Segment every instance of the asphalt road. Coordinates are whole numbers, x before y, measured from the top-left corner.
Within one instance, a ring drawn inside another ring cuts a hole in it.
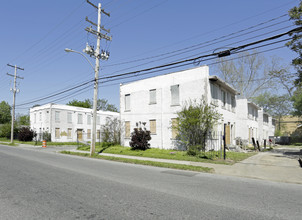
[[[0,145],[0,219],[275,219],[302,219],[302,185],[281,183],[200,173],[129,164],[57,154],[47,151],[4,146]]]

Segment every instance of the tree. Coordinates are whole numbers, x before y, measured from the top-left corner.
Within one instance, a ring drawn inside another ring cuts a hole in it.
[[[177,129],[178,133],[177,138],[186,148],[190,150],[190,148],[198,145],[202,147],[203,150],[205,150],[205,140],[207,133],[211,130],[221,117],[221,116],[214,107],[208,104],[202,99],[200,102],[189,100],[182,108],[177,114],[178,116],[176,121],[176,125],[174,125],[173,129]]]
[[[17,124],[20,125],[30,125],[30,116],[28,115],[18,115],[17,118]]]
[[[7,102],[3,101],[0,104],[0,124],[2,124],[9,123],[11,120],[11,108],[9,104]]]
[[[281,117],[285,115],[288,115],[292,110],[292,103],[290,98],[288,94],[282,95],[277,95],[268,93],[270,92],[266,92],[256,97],[253,97],[252,100],[258,105],[263,108],[264,111],[268,113],[277,118],[279,122],[278,127],[279,131],[281,128]]]
[[[97,110],[110,111],[114,112],[118,112],[118,110],[116,106],[112,104],[110,104],[109,105],[108,100],[104,99],[98,99],[97,102]]]
[[[239,55],[235,61],[227,61],[223,58],[220,59],[217,68],[221,75],[224,80],[235,88],[243,96],[248,99],[255,96],[259,94],[263,91],[272,87],[274,82],[270,79],[272,78],[269,73],[273,70],[274,66],[268,66],[265,60],[261,55],[257,54],[253,51],[252,53],[247,52]]]
[[[131,140],[129,143],[130,146],[132,150],[146,150],[150,148],[150,144],[148,143],[151,139],[150,131],[146,130],[147,129],[140,124],[146,125],[145,124],[140,122],[138,123],[137,124],[137,128],[134,128],[134,130],[131,134]]]
[[[97,110],[109,111],[118,112],[118,110],[116,106],[108,103],[108,100],[104,99],[98,99],[97,102]],[[80,101],[75,99],[73,100],[68,102],[67,105],[80,107],[87,108],[93,108],[93,102],[89,99],[85,99],[84,101]]]
[[[102,125],[101,128],[101,138],[103,142],[106,142],[114,144],[120,144],[122,127],[122,124],[120,120],[116,118],[110,119],[112,118],[108,119],[107,118],[105,125]]]
[[[292,64],[294,65],[297,71],[297,75],[295,76],[299,77],[295,80],[296,85],[298,85],[302,83],[302,50],[301,37],[302,39],[301,31],[299,30],[297,31],[290,34],[290,35],[292,38],[293,39],[286,44],[286,45],[292,50],[298,54],[298,56],[294,59],[292,60]],[[296,6],[289,11],[289,16],[291,20],[293,20],[295,25],[299,27],[302,27],[302,2],[301,0],[298,6]]]
[[[294,111],[293,109],[293,115],[300,116],[302,116],[302,86],[298,87],[294,93],[294,94],[292,97]]]
[[[67,105],[79,107],[88,108],[92,108],[92,102],[88,99],[83,100],[85,101],[80,101],[75,99],[73,100],[68,102]]]

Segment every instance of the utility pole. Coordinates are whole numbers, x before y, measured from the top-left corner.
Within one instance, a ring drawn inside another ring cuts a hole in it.
[[[14,75],[7,73],[7,75],[14,77],[14,86],[11,90],[13,93],[13,101],[12,112],[11,129],[11,143],[13,143],[14,124],[15,116],[15,105],[16,93],[19,92],[19,89],[16,89],[16,84],[17,78],[21,79],[25,79],[22,77],[17,76],[17,69],[21,70],[25,70],[22,68],[16,66],[18,65],[12,66],[14,65],[6,64],[9,66],[14,68],[15,70]]]
[[[100,59],[107,60],[108,60],[109,56],[109,52],[105,51],[100,52],[100,43],[102,38],[108,41],[112,41],[112,37],[105,35],[107,34],[102,34],[101,31],[102,30],[108,33],[111,31],[106,29],[101,25],[101,15],[102,13],[110,17],[110,14],[101,9],[101,3],[98,4],[98,6],[95,5],[88,0],[87,1],[87,3],[91,5],[95,8],[98,9],[98,22],[96,25],[95,23],[91,21],[86,17],[86,21],[93,25],[97,27],[97,30],[95,30],[91,27],[85,29],[86,31],[91,33],[97,36],[97,44],[95,52],[94,49],[88,45],[86,47],[83,51],[91,56],[95,57],[96,60],[95,65],[95,73],[94,86],[93,107],[93,113],[92,134],[92,138],[90,150],[90,154],[91,156],[95,153],[96,133],[97,108],[98,88],[100,63]]]

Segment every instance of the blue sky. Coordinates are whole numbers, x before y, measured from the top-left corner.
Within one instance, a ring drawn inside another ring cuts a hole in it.
[[[111,43],[101,40],[102,48],[110,51],[110,60],[101,62],[100,76],[123,73],[164,64],[178,60],[210,53],[220,48],[234,47],[288,31],[294,27],[287,17],[279,17],[287,13],[289,9],[299,4],[299,0],[292,1],[286,0],[213,0],[209,1],[197,0],[105,0],[101,1],[106,11],[111,12],[111,18],[102,15],[102,23],[106,28],[110,28],[113,39]],[[85,48],[86,42],[92,45],[96,44],[96,38],[83,30],[90,25],[85,20],[86,15],[91,20],[96,22],[97,16],[97,11],[83,0],[42,0],[15,1],[1,1],[0,13],[1,31],[0,74],[0,99],[12,104],[12,95],[11,90],[13,79],[5,74],[13,74],[14,70],[6,64],[21,66],[25,71],[18,71],[18,75],[25,78],[17,81],[20,91],[17,95],[16,104],[16,113],[27,114],[30,107],[36,104],[43,104],[51,102],[64,104],[73,99],[82,100],[93,97],[93,86],[89,84],[80,90],[75,90],[52,98],[39,101],[35,100],[72,87],[89,80],[93,79],[94,74],[92,69],[85,59],[78,54],[64,52],[64,48],[71,48],[80,52]],[[98,97],[108,99],[110,103],[119,106],[119,84],[147,77],[138,75],[129,79],[122,79],[101,84]],[[282,58],[284,64],[289,64],[295,54],[285,47],[262,54],[267,57],[276,56]],[[227,40],[219,42],[214,39],[248,28],[255,30],[242,36],[237,33]],[[188,52],[182,48],[210,41],[212,43]],[[259,51],[283,46],[285,42],[259,49]],[[151,76],[179,70],[174,69],[147,75]],[[210,65],[210,74],[215,75],[215,67]],[[263,30],[252,29],[256,25]],[[269,22],[264,25],[258,25],[263,22]],[[97,5],[97,0],[90,0]],[[190,65],[181,69],[194,67]],[[24,103],[34,101],[28,105]]]

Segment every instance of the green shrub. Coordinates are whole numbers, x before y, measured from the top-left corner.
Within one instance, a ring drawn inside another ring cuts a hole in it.
[[[187,151],[187,155],[192,156],[196,156],[200,155],[202,149],[203,149],[202,145],[196,145],[192,146],[189,146]]]
[[[36,135],[36,133],[29,128],[27,127],[23,127],[19,130],[18,135],[18,140],[21,141],[32,141],[33,139]]]
[[[51,142],[51,135],[48,131],[44,131],[42,134],[42,139],[48,141],[46,142]]]

